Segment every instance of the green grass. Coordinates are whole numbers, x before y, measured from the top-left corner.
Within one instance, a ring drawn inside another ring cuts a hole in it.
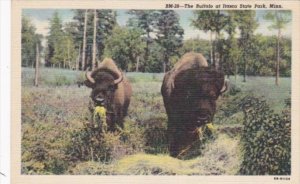
[[[291,78],[280,78],[279,81],[279,86],[275,86],[275,77],[260,77],[248,76],[246,79],[247,82],[242,82],[242,78],[240,75],[237,79],[236,84],[233,77],[231,78],[232,82],[245,92],[259,96],[263,96],[268,102],[272,108],[277,111],[281,110],[284,106],[284,100],[291,96]]]
[[[168,152],[166,136],[167,119],[160,92],[163,74],[139,73],[125,73],[133,86],[133,94],[130,105],[128,115],[125,119],[125,127],[121,135],[108,135],[104,141],[107,147],[100,147],[107,149],[107,158],[101,161],[96,161],[84,154],[73,154],[82,152],[77,149],[86,148],[84,143],[79,143],[74,135],[85,136],[85,125],[91,116],[88,109],[88,104],[90,89],[85,87],[77,88],[77,81],[84,81],[84,72],[76,71],[42,68],[40,72],[40,87],[33,87],[34,70],[30,68],[22,68],[22,174],[98,174],[109,175],[113,174],[164,175],[232,175],[237,174],[241,163],[240,137],[243,115],[239,109],[238,104],[243,96],[253,94],[257,96],[264,96],[274,109],[279,112],[284,108],[284,100],[290,97],[291,83],[291,78],[281,78],[279,86],[275,86],[274,77],[249,77],[245,84],[240,76],[235,85],[242,91],[235,94],[226,94],[218,99],[218,109],[214,121],[216,129],[215,138],[204,145],[200,155],[194,159],[186,160],[180,160],[168,156]]]

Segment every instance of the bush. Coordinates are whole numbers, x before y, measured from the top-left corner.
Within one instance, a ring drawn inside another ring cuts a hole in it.
[[[242,166],[240,170],[241,174],[252,175],[291,175],[291,115],[289,109],[280,114],[274,113],[269,107],[265,100],[254,97],[245,97],[240,104],[243,110],[244,115],[244,119],[243,123],[244,127],[242,134],[243,151],[244,153]]]
[[[33,174],[62,174],[68,167],[68,162],[63,161],[67,159],[67,157],[65,153],[65,149],[68,143],[68,135],[61,132],[55,131],[54,125],[51,125],[44,122],[35,122],[34,124],[28,123],[23,125],[22,140],[22,173]]]
[[[104,133],[100,133],[99,129],[88,125],[87,124],[84,128],[77,130],[74,131],[71,136],[72,138],[72,143],[68,149],[68,153],[72,158],[72,160],[77,161],[109,161],[113,158],[113,154],[114,150],[118,148],[118,145],[120,145],[119,135],[109,132]]]
[[[143,131],[141,128],[134,126],[134,123],[127,120],[124,128],[114,132],[109,132],[101,131],[98,127],[96,128],[87,122],[83,128],[76,130],[72,133],[72,143],[68,149],[70,154],[73,159],[71,160],[82,161],[93,161],[110,162],[114,160],[122,158],[124,155],[128,155],[140,152],[144,149],[144,144]]]

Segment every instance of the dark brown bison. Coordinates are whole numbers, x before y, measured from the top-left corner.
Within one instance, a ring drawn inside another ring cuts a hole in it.
[[[168,136],[170,155],[174,157],[179,157],[182,152],[196,141],[198,137],[197,129],[206,124],[212,122],[216,109],[216,101],[219,95],[227,89],[224,80],[224,74],[212,67],[209,67],[205,58],[200,53],[186,53],[174,67],[172,70],[165,74],[161,90],[165,107],[168,117]]]
[[[123,129],[123,120],[127,113],[128,108],[130,103],[130,99],[132,92],[131,86],[127,79],[117,67],[112,59],[104,59],[97,69],[91,72],[86,72],[86,80],[84,82],[86,86],[92,88],[90,105],[90,110],[93,112],[96,106],[100,106],[106,108],[106,118],[107,130],[114,131],[117,125]]]

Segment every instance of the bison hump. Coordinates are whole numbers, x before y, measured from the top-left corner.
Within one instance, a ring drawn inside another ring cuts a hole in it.
[[[208,67],[208,65],[207,61],[204,56],[200,53],[189,52],[189,53],[184,54],[178,62],[177,62],[172,70],[177,71],[177,73],[181,71],[182,71],[193,68]]]
[[[208,65],[207,61],[203,55],[200,53],[191,52],[184,54],[179,61],[175,64],[173,69],[171,70],[165,75],[164,86],[166,94],[169,96],[174,88],[174,83],[176,76],[182,72],[183,72],[190,69],[197,68],[208,67]]]
[[[122,73],[121,72],[118,68],[114,61],[110,58],[105,58],[99,65],[98,69],[103,70],[108,70],[116,74],[118,75],[116,76],[121,76]]]

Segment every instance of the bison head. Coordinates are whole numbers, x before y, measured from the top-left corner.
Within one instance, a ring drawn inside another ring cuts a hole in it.
[[[92,72],[86,72],[86,78],[85,82],[84,82],[86,86],[92,88],[91,97],[96,106],[103,106],[107,108],[112,104],[109,103],[113,100],[114,93],[118,87],[118,85],[123,79],[123,75],[120,73],[113,72],[109,70],[103,69],[100,68]]]
[[[174,84],[175,86],[173,90],[172,97],[174,105],[173,106],[179,119],[185,122],[185,128],[191,131],[205,124],[212,122],[216,109],[216,101],[220,94],[226,91],[227,86],[224,80],[224,74],[219,71],[209,67],[204,67],[202,68],[192,68],[178,74],[175,79]]]

